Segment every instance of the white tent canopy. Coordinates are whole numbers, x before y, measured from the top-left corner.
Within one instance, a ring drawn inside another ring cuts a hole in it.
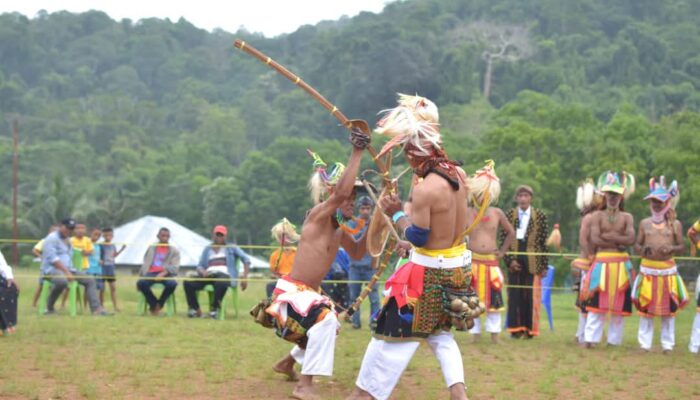
[[[148,247],[157,241],[157,233],[163,226],[170,231],[170,244],[174,246],[181,252],[181,266],[188,267],[197,266],[204,247],[211,243],[210,240],[168,218],[153,216],[145,216],[114,229],[114,237],[113,241],[119,250],[121,242],[128,246],[114,261],[119,265],[141,265]],[[251,268],[262,269],[269,269],[268,263],[261,259],[249,255],[251,262]]]

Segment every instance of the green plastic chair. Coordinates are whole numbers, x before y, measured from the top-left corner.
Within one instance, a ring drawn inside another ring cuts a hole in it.
[[[166,300],[166,316],[172,316],[176,314],[176,305],[175,292]],[[137,313],[140,315],[145,315],[148,309],[148,305],[145,297],[141,291],[138,291],[139,296],[139,300],[137,306]],[[154,283],[151,287],[151,289],[158,288],[162,290],[166,287],[161,283]]]
[[[238,309],[238,294],[237,287],[229,287],[231,294],[229,297],[231,297],[233,306],[234,318],[238,317],[239,310]],[[214,287],[212,284],[208,284],[201,290],[208,294],[210,310],[214,300]],[[226,310],[227,309],[225,297],[221,304],[217,318],[219,320],[225,320]]]
[[[76,280],[68,282],[69,295],[68,299],[69,307],[69,316],[76,316],[78,307],[82,308],[82,302],[80,301],[79,284]],[[42,287],[40,295],[38,311],[39,315],[43,315],[48,310],[47,305],[49,295],[53,284],[50,280],[45,278],[42,283]]]

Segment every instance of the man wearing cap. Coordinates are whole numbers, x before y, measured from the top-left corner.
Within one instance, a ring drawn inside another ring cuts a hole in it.
[[[675,208],[679,198],[678,184],[674,180],[668,188],[662,175],[657,182],[653,177],[650,182],[650,194],[644,198],[650,201],[651,217],[643,219],[640,223],[634,252],[642,256],[639,274],[635,280],[632,291],[632,300],[639,312],[640,318],[638,333],[638,341],[642,350],[649,351],[652,346],[655,316],[661,317],[661,345],[664,353],[672,352],[675,342],[675,314],[688,303],[688,293],[680,276],[673,256],[681,254],[685,251],[685,246],[681,222],[676,219]]]
[[[540,281],[542,275],[546,273],[548,265],[548,257],[543,255],[519,254],[517,255],[506,255],[504,259],[508,272],[508,286],[507,328],[513,338],[531,338],[539,334],[540,299],[541,295]],[[529,185],[521,185],[516,188],[515,199],[517,207],[506,212],[507,221],[516,229],[516,240],[512,241],[509,251],[524,253],[547,253],[546,241],[549,234],[549,229],[546,216],[542,211],[531,206],[534,191]],[[502,241],[506,241],[506,232],[502,230],[501,235]]]
[[[71,217],[62,221],[57,230],[51,233],[44,239],[41,268],[45,278],[54,284],[47,301],[47,314],[55,314],[54,305],[60,295],[68,285],[69,281],[75,280],[85,287],[85,293],[92,313],[96,315],[108,315],[103,309],[100,304],[96,288],[96,282],[93,277],[78,271],[83,266],[74,266],[72,262],[73,249],[71,243],[71,236],[77,224]]]
[[[238,277],[238,260],[242,261],[244,267],[243,280],[240,285],[242,290],[247,289],[247,279],[250,267],[250,260],[247,254],[235,245],[227,245],[226,240],[228,231],[224,225],[216,225],[212,232],[212,238],[213,244],[205,247],[201,255],[197,268],[197,279],[184,281],[184,288],[189,308],[188,317],[200,317],[202,314],[198,300],[197,291],[201,290],[207,285],[212,285],[214,289],[214,297],[209,316],[217,319],[221,303],[225,296],[229,286],[236,288]]]
[[[591,218],[590,242],[596,249],[596,254],[589,271],[588,284],[588,304],[586,308],[588,313],[584,330],[584,339],[588,349],[602,340],[603,326],[607,314],[610,316],[606,342],[610,345],[621,345],[625,317],[631,315],[631,284],[634,272],[626,248],[635,242],[634,220],[632,215],[624,211],[624,199],[629,197],[634,191],[634,177],[626,173],[607,171],[598,179],[598,186],[604,195],[604,205],[602,210],[595,211]]]
[[[361,281],[369,281],[374,274],[376,267],[376,260],[371,257],[369,253],[365,253],[363,257],[359,260],[351,259],[349,268],[350,292],[350,300],[352,301],[359,296],[362,286]],[[365,234],[370,221],[370,217],[372,213],[373,201],[367,196],[362,196],[359,200],[359,218],[365,221],[364,228],[354,237],[358,240]],[[370,304],[370,328],[372,329],[374,324],[372,318],[379,309],[379,299],[376,284],[370,292],[369,296]],[[361,325],[360,308],[352,316],[352,325],[354,329],[360,329]]]

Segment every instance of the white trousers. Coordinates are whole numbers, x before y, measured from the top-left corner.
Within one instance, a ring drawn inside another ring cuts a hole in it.
[[[652,346],[654,333],[654,319],[640,316],[640,319],[638,333],[638,341],[642,349],[650,350]],[[675,317],[661,317],[661,346],[663,350],[673,350],[675,343]]]
[[[579,316],[578,319],[579,321],[575,337],[577,338],[579,343],[584,343],[585,341],[585,335],[584,335],[587,318],[587,314],[586,314],[579,312]]]
[[[420,341],[392,342],[372,338],[365,353],[356,383],[357,387],[367,392],[378,400],[384,400],[389,398],[399,379],[420,344]],[[437,334],[429,336],[425,339],[440,363],[445,381],[448,388],[459,383],[464,383],[464,375],[462,359],[460,350],[451,332],[441,332]]]
[[[502,316],[500,312],[487,312],[485,318],[485,331],[491,333],[500,333],[502,329]],[[481,318],[474,319],[474,327],[468,331],[472,334],[481,334]]]
[[[690,338],[689,349],[692,353],[697,353],[700,349],[700,311],[695,316]]]
[[[305,350],[296,345],[289,354],[302,366],[300,374],[305,375],[331,376],[333,372],[334,353],[336,337],[339,324],[335,313],[328,313],[322,321],[312,326],[307,332],[308,340],[307,345]]]
[[[586,321],[584,332],[584,336],[585,342],[592,343],[598,343],[602,340],[603,328],[606,316],[606,314],[589,312]],[[610,320],[608,325],[607,338],[608,345],[621,345],[624,325],[624,318],[620,315],[610,315]]]

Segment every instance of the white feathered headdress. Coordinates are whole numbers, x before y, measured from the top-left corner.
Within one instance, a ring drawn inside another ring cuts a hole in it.
[[[500,195],[501,189],[500,181],[495,172],[495,164],[493,160],[488,160],[485,166],[477,171],[472,177],[470,177],[468,186],[470,191],[470,203],[474,206],[480,206],[486,193],[489,195],[488,204],[493,204],[497,202]]]
[[[417,155],[430,156],[433,149],[441,149],[441,139],[439,131],[439,115],[437,106],[431,101],[425,97],[408,95],[399,93],[398,105],[394,108],[381,111],[382,116],[375,129],[376,133],[390,137],[390,139],[380,151],[379,156],[383,155],[395,147],[410,145],[416,149]]]
[[[272,237],[280,243],[282,244],[289,243],[297,243],[300,237],[296,230],[295,225],[285,218],[284,218],[273,226],[271,230]]]
[[[596,201],[596,197],[600,197],[598,191],[591,178],[587,178],[577,189],[576,205],[578,209],[582,211],[586,208],[592,205]]]

